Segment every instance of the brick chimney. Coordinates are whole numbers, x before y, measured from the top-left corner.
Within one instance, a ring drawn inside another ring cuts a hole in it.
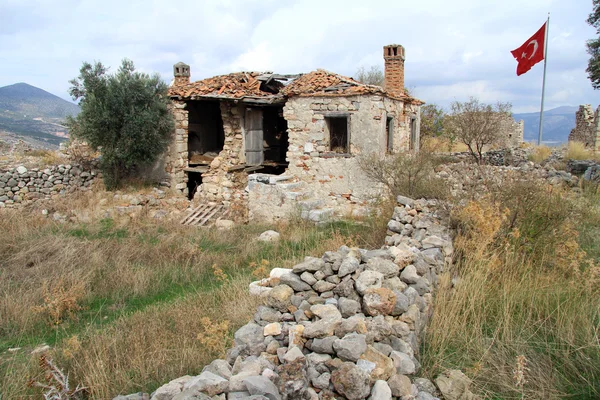
[[[183,85],[190,83],[190,66],[182,62],[179,62],[173,66],[174,75],[175,79],[174,86]]]
[[[404,95],[404,72],[405,50],[402,45],[392,44],[383,47],[384,54],[384,62],[385,66],[384,71],[384,88],[390,95],[400,97]]]

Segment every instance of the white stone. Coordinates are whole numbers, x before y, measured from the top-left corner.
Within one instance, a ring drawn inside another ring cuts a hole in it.
[[[280,239],[280,235],[277,231],[269,230],[262,233],[261,234],[258,238],[259,241],[266,242],[278,242]]]

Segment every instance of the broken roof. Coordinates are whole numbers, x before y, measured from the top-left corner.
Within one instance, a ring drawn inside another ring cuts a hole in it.
[[[422,104],[423,102],[408,96],[393,96],[379,86],[365,84],[350,78],[321,69],[306,74],[292,75],[279,75],[268,72],[240,72],[217,76],[190,83],[175,85],[169,88],[169,96],[184,99],[211,98],[256,101],[272,103],[285,101],[285,97],[338,96],[349,96],[369,94],[378,94],[416,104]],[[286,86],[281,81],[291,80],[293,81]]]

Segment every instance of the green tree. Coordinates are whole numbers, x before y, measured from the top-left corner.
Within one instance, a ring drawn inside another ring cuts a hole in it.
[[[366,84],[379,86],[383,87],[384,83],[384,73],[380,67],[374,65],[368,70],[363,66],[358,69],[356,73],[356,80],[362,83]]]
[[[595,39],[587,40],[587,50],[590,55],[590,57],[586,71],[594,89],[600,89],[600,0],[593,0],[593,12],[588,15],[587,23],[596,28],[596,32],[599,37]]]
[[[74,100],[80,99],[81,112],[74,118],[68,118],[69,129],[73,136],[86,142],[94,149],[99,150],[101,154],[101,166],[106,187],[113,190],[122,180],[134,171],[135,167],[152,163],[166,150],[174,124],[173,119],[168,109],[169,99],[167,86],[157,74],[152,75],[136,72],[132,61],[125,59],[115,74],[107,74],[107,69],[99,61],[92,65],[84,61],[78,77],[69,82],[72,86],[69,91]]]
[[[445,114],[444,110],[440,107],[434,104],[427,104],[421,107],[420,130],[421,138],[433,137],[437,137],[443,135],[443,126]]]
[[[444,129],[447,134],[455,138],[465,144],[468,148],[470,153],[479,164],[483,163],[483,153],[485,149],[492,145],[500,142],[503,134],[502,129],[502,117],[507,114],[511,115],[512,104],[499,102],[495,105],[480,103],[478,99],[471,97],[469,101],[465,102],[460,102],[456,101],[451,104],[451,113],[444,120]]]

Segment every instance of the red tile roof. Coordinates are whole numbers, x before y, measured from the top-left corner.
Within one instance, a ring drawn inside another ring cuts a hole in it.
[[[237,99],[248,96],[255,97],[267,97],[275,95],[270,92],[261,90],[261,82],[255,78],[263,74],[259,72],[238,72],[225,75],[221,75],[182,85],[175,85],[169,88],[169,95],[173,97],[190,98],[196,96],[220,97]]]
[[[240,99],[246,97],[256,98],[258,97],[276,99],[283,99],[283,96],[290,97],[299,96],[303,97],[320,96],[348,96],[370,94],[378,94],[399,100],[416,104],[423,104],[423,102],[406,95],[401,97],[393,96],[379,86],[363,84],[353,79],[321,69],[299,76],[286,86],[278,81],[269,79],[270,91],[265,90],[265,77],[271,73],[249,72],[240,72],[217,76],[183,85],[175,85],[169,88],[169,96],[184,99],[192,99],[196,97],[214,97],[228,99]],[[280,93],[272,93],[277,90]],[[261,80],[257,79],[261,75]]]

